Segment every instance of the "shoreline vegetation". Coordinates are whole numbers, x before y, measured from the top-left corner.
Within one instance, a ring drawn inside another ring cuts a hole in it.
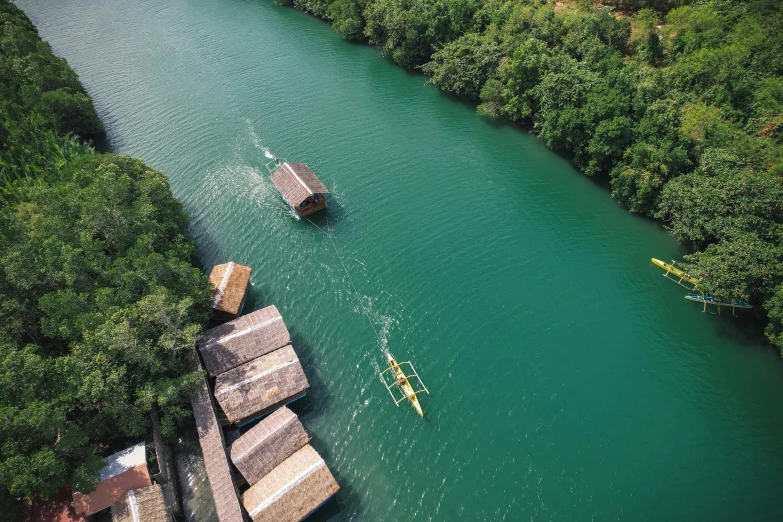
[[[439,90],[476,102],[479,116],[502,119],[534,129],[550,149],[570,155],[574,165],[586,175],[608,179],[613,197],[631,212],[658,219],[692,252],[684,261],[685,269],[700,281],[700,291],[724,301],[748,301],[767,319],[766,335],[783,352],[783,64],[783,4],[774,0],[613,0],[599,4],[581,0],[275,0],[326,20],[342,38],[376,45],[399,66],[423,71]]]
[[[15,520],[27,499],[53,497],[63,488],[86,492],[94,488],[96,471],[103,466],[102,457],[150,434],[150,411],[160,410],[163,435],[172,436],[179,421],[190,414],[189,397],[202,375],[188,370],[193,344],[210,317],[210,287],[206,275],[193,264],[194,244],[187,234],[188,218],[172,195],[166,176],[131,157],[96,153],[90,144],[105,133],[92,103],[67,61],[55,56],[23,12],[6,0],[0,0],[0,81],[2,112],[0,123],[0,520]]]

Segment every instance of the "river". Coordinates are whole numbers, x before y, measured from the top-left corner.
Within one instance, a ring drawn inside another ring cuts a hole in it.
[[[175,196],[184,203],[204,267],[231,260],[254,267],[248,311],[273,303],[282,311],[312,387],[309,396],[294,407],[343,489],[312,520],[470,520],[779,520],[783,514],[783,363],[751,319],[705,314],[649,261],[682,256],[674,240],[656,223],[633,216],[612,201],[607,190],[584,177],[532,135],[477,118],[472,107],[439,93],[424,77],[398,68],[371,46],[345,43],[324,22],[267,0],[17,0],[45,38],[74,67],[95,102],[115,151],[140,157],[169,176]],[[356,287],[355,293],[326,236],[308,222],[293,220],[263,170],[267,152],[309,164],[332,191],[327,223]],[[363,313],[365,307],[385,346],[401,360],[412,360],[432,395],[421,400],[427,417],[419,419],[408,405],[396,408],[376,376],[384,355]]]

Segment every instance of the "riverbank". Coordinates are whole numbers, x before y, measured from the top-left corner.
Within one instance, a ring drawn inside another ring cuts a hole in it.
[[[100,137],[104,131],[96,112],[79,79],[63,58],[55,57],[24,14],[8,1],[0,1],[0,58],[3,119],[0,123],[0,317],[0,441],[0,518],[13,521],[28,501],[93,491],[104,456],[135,442],[152,439],[150,412],[162,409],[161,430],[169,439],[175,435],[177,423],[188,416],[189,393],[200,374],[187,371],[189,350],[209,317],[210,289],[206,276],[192,264],[194,245],[187,232],[188,220],[170,190],[167,178],[135,158],[96,153],[87,140]]]
[[[679,1],[605,3],[597,7],[569,2],[537,2],[530,4],[486,0],[457,6],[431,2],[324,0],[304,2],[282,0],[280,4],[291,5],[328,21],[343,38],[375,44],[399,66],[423,70],[438,89],[477,102],[479,116],[507,119],[533,127],[548,148],[570,155],[575,166],[586,175],[609,178],[613,197],[632,212],[661,219],[678,240],[694,248],[685,258],[686,269],[700,280],[699,291],[726,301],[749,301],[768,322],[766,333],[771,343],[783,349],[783,244],[776,231],[783,220],[779,203],[783,195],[783,71],[772,57],[783,53],[783,40],[776,29],[783,21],[783,7],[763,2],[731,5],[713,1],[682,7]],[[613,12],[613,3],[625,10]]]

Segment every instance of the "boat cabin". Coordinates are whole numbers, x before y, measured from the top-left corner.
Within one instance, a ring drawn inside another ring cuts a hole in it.
[[[270,353],[291,343],[291,337],[283,319],[276,307],[272,305],[238,318],[206,331],[202,335],[197,344],[205,366],[210,376],[216,376],[261,356]]]
[[[238,317],[244,306],[250,284],[251,268],[237,264],[233,262],[215,265],[210,274],[209,280],[213,288],[212,293],[212,306],[214,318],[220,321],[230,320]]]
[[[294,453],[309,443],[310,439],[302,424],[294,413],[287,407],[283,406],[266,417],[236,440],[230,447],[230,456],[234,466],[238,469],[249,485],[255,484]]]
[[[308,444],[303,447],[285,460],[246,491],[242,496],[242,503],[253,522],[295,522],[303,520],[336,494],[340,488],[321,456]]]
[[[291,208],[297,217],[303,217],[327,207],[326,197],[330,192],[306,164],[293,162],[284,162],[278,166],[271,176],[271,181]]]
[[[305,395],[309,385],[299,360],[291,345],[288,345],[216,376],[214,396],[230,423],[243,424],[274,410]]]

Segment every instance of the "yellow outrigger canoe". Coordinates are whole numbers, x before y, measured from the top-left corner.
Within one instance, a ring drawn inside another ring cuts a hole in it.
[[[687,282],[696,287],[699,281],[674,265],[678,264],[673,260],[671,264],[652,257],[652,263],[667,271],[664,276],[674,281],[682,286],[688,287],[682,284],[683,281]]]
[[[386,354],[389,368],[380,373],[381,378],[396,404],[399,408],[399,403],[406,399],[410,402],[419,415],[423,417],[423,411],[419,402],[416,394],[424,392],[429,394],[429,392],[423,383],[410,362],[405,362],[397,363],[393,356],[388,353]],[[411,384],[410,379],[415,377],[423,389],[419,390],[414,390]],[[389,371],[394,378],[394,382],[390,384],[387,383],[384,376]],[[406,376],[401,367],[403,365],[408,365],[413,375]],[[391,390],[395,385],[401,394],[401,398],[397,399],[394,395]]]

